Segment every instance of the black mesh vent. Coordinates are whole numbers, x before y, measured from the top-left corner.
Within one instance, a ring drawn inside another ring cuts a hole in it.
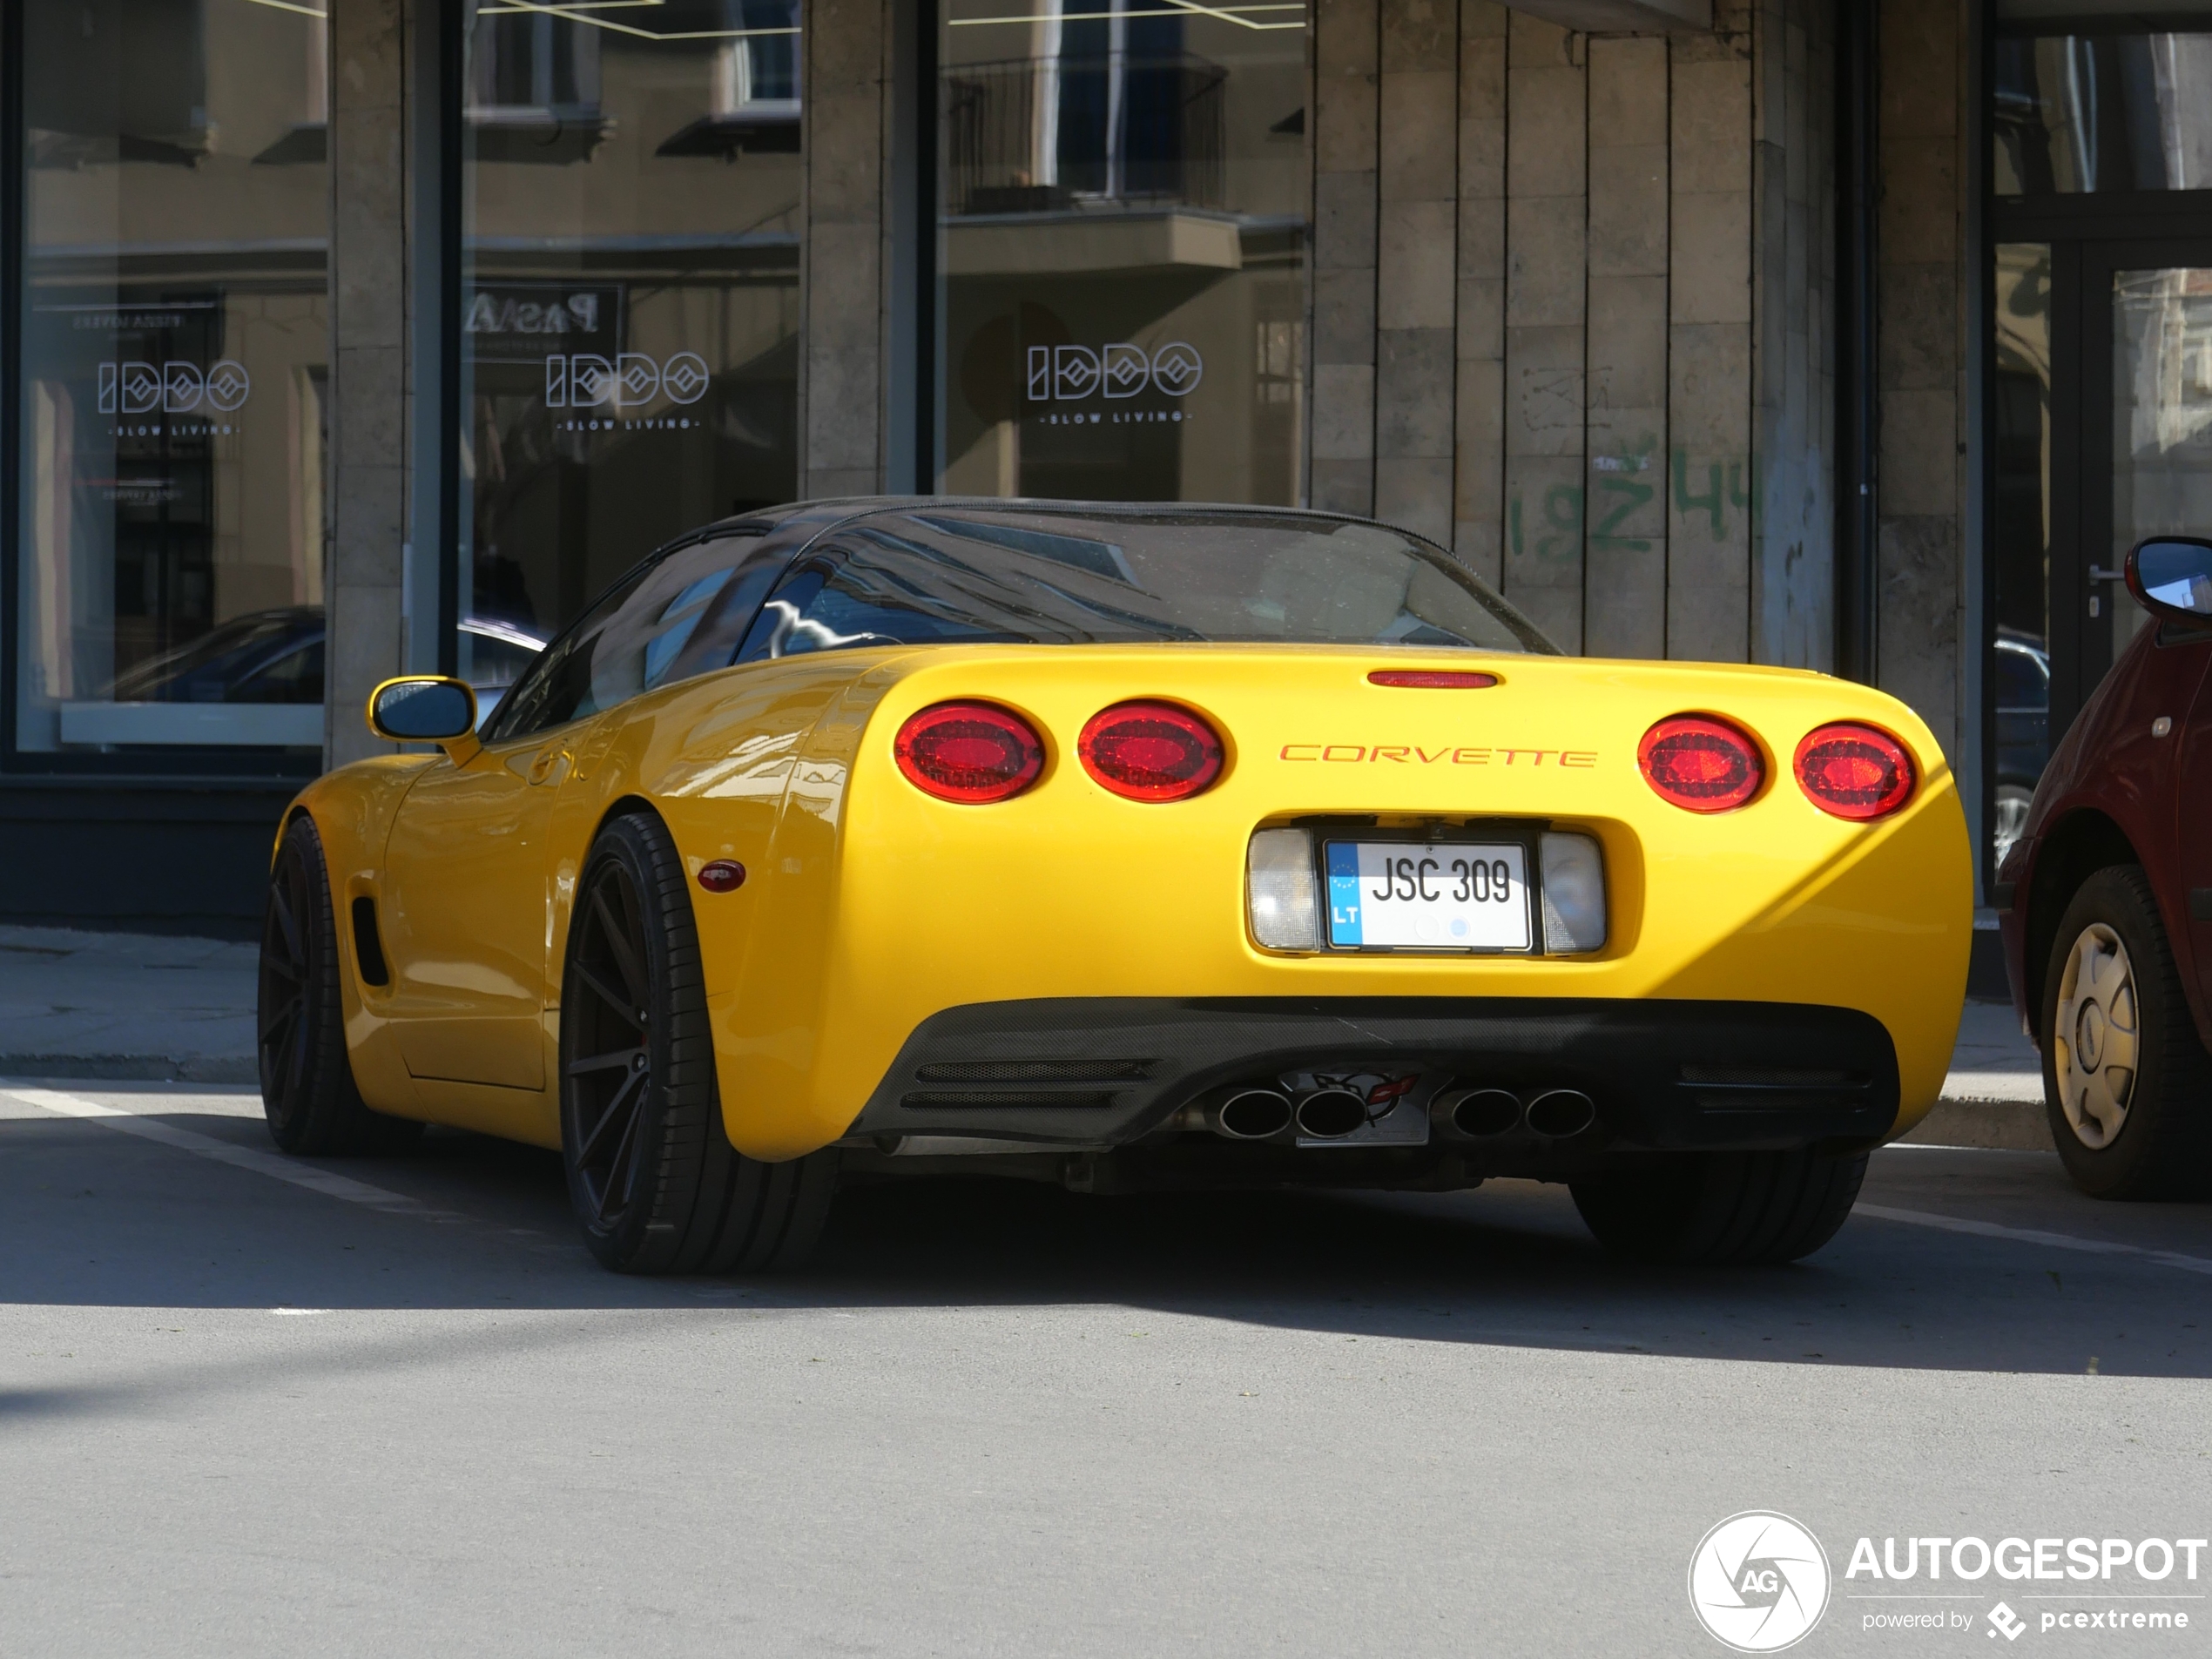
[[[1107,1109],[1113,1104],[1116,1097],[1113,1091],[1059,1091],[1049,1093],[1014,1091],[947,1091],[913,1092],[903,1096],[901,1105],[913,1109],[983,1108],[1010,1109]]]
[[[1680,1070],[1681,1079],[1686,1083],[1751,1089],[1823,1089],[1864,1088],[1869,1081],[1865,1075],[1837,1070],[1683,1064]]]
[[[1026,1082],[1029,1083],[1139,1081],[1148,1076],[1155,1062],[1148,1060],[1042,1060],[936,1062],[921,1067],[916,1074],[917,1080],[927,1082]]]

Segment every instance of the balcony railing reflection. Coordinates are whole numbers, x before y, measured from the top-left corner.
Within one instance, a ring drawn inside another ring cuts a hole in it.
[[[961,215],[1043,213],[1105,206],[1223,206],[1226,70],[1192,55],[1034,57],[959,65],[945,71],[948,206]]]

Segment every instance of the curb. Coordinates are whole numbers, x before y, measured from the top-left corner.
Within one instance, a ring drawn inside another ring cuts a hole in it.
[[[258,1062],[253,1057],[214,1055],[179,1057],[124,1055],[71,1055],[16,1054],[0,1055],[0,1076],[58,1080],[157,1082],[237,1084],[260,1082]]]
[[[1905,1143],[2003,1150],[2056,1152],[2044,1103],[1940,1099],[1923,1120],[1898,1140]]]

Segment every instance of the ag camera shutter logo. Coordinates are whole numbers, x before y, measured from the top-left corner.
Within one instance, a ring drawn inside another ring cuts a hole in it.
[[[1689,1598],[1696,1615],[1709,1634],[1730,1649],[1744,1653],[1770,1654],[1792,1646],[1816,1628],[1830,1600],[1831,1572],[1824,1550],[1810,1531],[1794,1520],[1773,1512],[1750,1511],[1730,1516],[1709,1531],[1694,1551],[1689,1575]]]
[[[1204,361],[1196,348],[1183,341],[1169,341],[1148,356],[1142,347],[1125,341],[1095,348],[1081,345],[1032,346],[1027,348],[1026,381],[1028,398],[1034,402],[1080,400],[1099,393],[1109,400],[1134,397],[1150,385],[1170,397],[1181,398],[1196,389],[1204,374]]]

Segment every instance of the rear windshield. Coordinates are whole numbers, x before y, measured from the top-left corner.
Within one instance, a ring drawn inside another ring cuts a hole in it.
[[[838,530],[826,543],[836,556],[794,574],[759,618],[740,658],[898,643],[1012,642],[1052,644],[1186,641],[1402,645],[1501,652],[1556,652],[1557,647],[1463,567],[1434,548],[1373,523],[1267,513],[1107,514],[917,509],[883,513]]]

